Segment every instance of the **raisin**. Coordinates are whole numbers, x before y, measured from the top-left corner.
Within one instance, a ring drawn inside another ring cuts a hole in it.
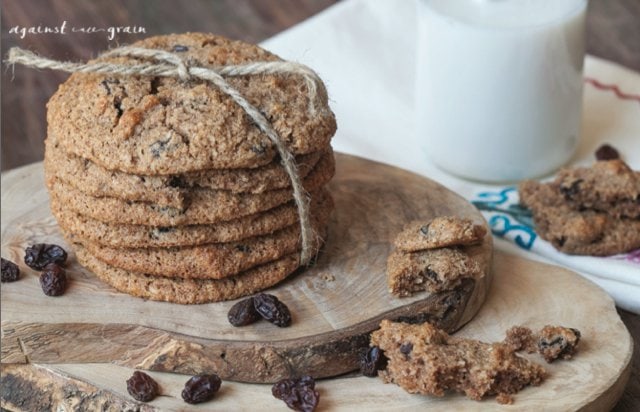
[[[608,144],[603,144],[596,150],[595,154],[596,160],[600,161],[607,160],[612,160],[620,158],[619,152],[615,148]]]
[[[135,371],[132,376],[126,381],[128,393],[135,399],[142,402],[149,402],[155,398],[158,394],[159,390],[157,382],[150,376],[145,373],[139,371]]]
[[[63,265],[67,258],[67,252],[61,247],[54,244],[35,244],[28,247],[25,251],[24,263],[28,266],[37,270],[41,270],[50,263],[55,263],[59,265]]]
[[[149,146],[151,153],[154,158],[159,158],[161,154],[167,150],[167,146],[171,139],[170,137],[164,140],[159,140],[155,142]]]
[[[190,49],[188,47],[183,45],[177,44],[173,46],[172,51],[175,52],[186,52]]]
[[[219,389],[221,385],[221,380],[217,374],[206,374],[204,375],[198,375],[191,378],[187,381],[181,395],[184,401],[191,404],[198,404],[210,400]]]
[[[66,274],[64,269],[60,266],[54,263],[49,263],[44,269],[40,276],[40,285],[45,295],[50,296],[60,296],[65,292],[66,286]]]
[[[578,179],[574,181],[568,186],[563,186],[561,185],[559,189],[560,191],[564,196],[566,200],[570,200],[576,195],[580,192],[580,186],[583,181],[583,179]]]
[[[236,250],[237,250],[243,253],[249,253],[251,250],[250,246],[242,244],[240,244],[236,246]]]
[[[14,263],[1,257],[1,282],[13,282],[19,279],[20,273],[19,267]]]
[[[577,346],[580,340],[581,336],[580,332],[576,329],[557,326],[546,326],[538,333],[538,351],[549,364],[559,358],[564,359],[569,359],[575,354]]]
[[[173,176],[167,181],[167,185],[172,188],[185,188],[188,186],[187,185],[184,179],[180,176]]]
[[[372,346],[365,351],[360,357],[360,370],[363,375],[369,377],[374,377],[378,375],[378,371],[386,368],[388,360],[381,349],[376,346]]]
[[[289,408],[296,411],[311,412],[317,407],[319,400],[319,394],[315,389],[315,380],[310,376],[304,376],[298,379],[284,379],[275,383],[272,388],[272,395],[276,398],[284,401]]]
[[[106,92],[107,95],[111,95],[112,93],[112,91],[109,85],[110,84],[119,84],[119,80],[115,78],[107,78],[103,80],[102,80],[101,84],[104,88]]]
[[[430,280],[437,283],[439,279],[438,273],[431,269],[432,268],[427,268],[426,271],[425,276]]]
[[[400,346],[399,351],[403,354],[407,356],[411,353],[413,349],[413,344],[410,342],[406,342],[408,343],[404,343]]]
[[[261,318],[260,314],[256,310],[254,304],[253,298],[248,298],[238,302],[232,306],[228,313],[228,319],[231,324],[236,327],[249,325],[257,321]]]
[[[157,95],[158,93],[158,88],[161,84],[161,80],[160,77],[153,77],[150,82],[149,87],[149,94],[152,95]]]
[[[254,306],[256,310],[263,318],[279,327],[289,327],[292,321],[290,312],[287,306],[279,300],[276,296],[264,293],[260,293],[253,298]]]
[[[251,148],[251,149],[255,154],[260,155],[264,155],[266,152],[266,146],[260,143],[261,144],[253,145]]]

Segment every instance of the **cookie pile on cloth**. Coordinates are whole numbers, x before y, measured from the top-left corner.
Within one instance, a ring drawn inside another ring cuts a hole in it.
[[[148,299],[189,304],[228,300],[255,293],[281,281],[301,267],[301,228],[299,203],[295,202],[292,180],[273,141],[258,126],[251,116],[226,93],[207,81],[191,78],[73,73],[48,102],[48,133],[46,141],[45,172],[52,210],[66,239],[72,244],[79,262],[117,290]],[[223,78],[266,118],[294,159],[308,205],[311,239],[306,251],[316,255],[325,237],[333,202],[325,186],[334,174],[334,158],[330,143],[337,126],[321,81],[312,96],[303,78],[296,73],[234,75]],[[254,45],[207,34],[191,33],[147,38],[131,46],[170,52],[192,66],[212,68],[256,62],[279,62],[280,58]],[[139,57],[103,56],[95,60],[127,65],[139,63]]]
[[[633,171],[621,158],[598,160],[592,167],[568,167],[560,170],[553,181],[543,183],[531,180],[520,183],[519,194],[521,203],[532,211],[536,233],[549,242],[558,250],[567,254],[582,255],[605,256],[628,252],[640,248],[640,171]]]

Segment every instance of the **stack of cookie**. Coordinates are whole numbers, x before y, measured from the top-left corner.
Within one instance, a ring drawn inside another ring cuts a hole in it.
[[[400,297],[406,297],[425,290],[433,293],[456,288],[466,278],[479,279],[486,275],[489,265],[482,244],[487,231],[484,225],[477,224],[469,219],[453,216],[440,216],[428,221],[418,220],[411,222],[399,233],[394,241],[395,250],[389,255],[387,263],[387,280],[390,293]]]
[[[598,161],[590,167],[565,168],[559,171],[555,179],[549,182],[525,181],[519,185],[520,202],[532,211],[536,233],[549,242],[559,251],[569,254],[604,256],[628,252],[640,247],[640,172],[633,170],[620,159]]]
[[[167,77],[115,76],[75,73],[61,86],[48,104],[48,134],[46,142],[45,169],[52,210],[67,240],[73,244],[79,262],[118,290],[144,298],[182,303],[200,303],[232,299],[265,289],[284,279],[300,266],[301,224],[290,178],[273,144],[240,106],[218,88],[203,81]],[[317,253],[324,238],[333,202],[325,187],[334,174],[334,157],[329,143],[336,129],[335,118],[328,106],[326,92],[321,84],[312,98],[300,76],[280,73],[238,76],[225,79],[267,118],[293,156],[309,202],[313,232],[312,253]],[[193,66],[216,67],[280,59],[256,46],[211,35],[193,33],[154,37],[138,42],[135,46],[172,52]],[[108,57],[98,59],[118,64],[138,63],[131,57]]]

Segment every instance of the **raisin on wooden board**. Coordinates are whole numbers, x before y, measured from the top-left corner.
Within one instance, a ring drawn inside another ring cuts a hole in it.
[[[381,349],[376,346],[372,346],[363,353],[360,358],[360,368],[361,372],[364,376],[371,377],[375,377],[378,375],[378,371],[386,368],[388,360]]]
[[[319,394],[315,389],[315,380],[310,376],[304,376],[298,379],[284,379],[277,382],[273,385],[272,390],[273,396],[285,402],[290,409],[303,412],[310,412],[314,411],[318,404],[319,400]]]
[[[19,267],[14,263],[1,257],[1,282],[13,282],[19,279],[20,273]]]
[[[135,371],[132,376],[126,381],[128,393],[135,399],[142,402],[149,402],[155,398],[158,394],[159,390],[157,382],[149,375],[143,372]]]
[[[24,261],[26,265],[36,270],[41,270],[50,263],[55,263],[60,265],[64,264],[67,258],[67,252],[61,247],[54,244],[34,244],[25,249],[25,254]]]
[[[276,296],[264,293],[260,293],[253,298],[255,309],[263,318],[279,327],[289,327],[292,321],[290,312],[287,306],[279,300]]]
[[[40,285],[45,295],[50,296],[59,296],[65,293],[66,285],[66,274],[64,269],[60,266],[54,263],[51,263],[46,266],[40,276]]]
[[[184,401],[191,404],[198,404],[212,399],[215,394],[219,389],[221,385],[221,379],[215,374],[209,374],[205,375],[198,375],[191,378],[187,381],[181,395]]]
[[[245,299],[238,302],[232,306],[228,313],[228,319],[231,324],[236,327],[249,325],[261,319],[261,315],[257,312],[254,305],[254,301],[252,297]]]

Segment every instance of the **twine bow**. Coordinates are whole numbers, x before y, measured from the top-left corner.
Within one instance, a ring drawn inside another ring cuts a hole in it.
[[[287,149],[286,145],[262,113],[252,105],[234,88],[223,77],[265,74],[292,74],[301,76],[306,84],[309,95],[309,113],[314,116],[316,112],[315,104],[319,87],[323,86],[316,73],[308,67],[298,63],[284,61],[260,62],[211,68],[190,65],[178,55],[167,51],[128,46],[124,46],[106,52],[100,57],[129,57],[141,59],[145,62],[130,64],[123,64],[100,61],[89,63],[62,62],[42,57],[32,52],[16,47],[10,48],[6,62],[12,65],[19,64],[31,67],[69,72],[112,74],[122,76],[135,76],[171,77],[183,80],[200,79],[212,83],[241,107],[275,146],[281,158],[284,167],[291,181],[294,198],[298,211],[301,233],[301,248],[300,265],[307,265],[313,257],[313,243],[315,234],[310,220],[309,209],[309,198],[303,186],[294,157]]]

